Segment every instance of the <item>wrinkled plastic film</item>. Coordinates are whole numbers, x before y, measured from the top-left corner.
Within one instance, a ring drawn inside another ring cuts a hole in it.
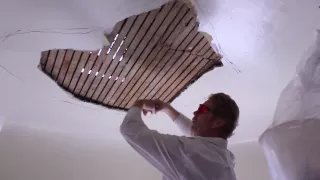
[[[313,44],[297,67],[297,72],[295,76],[282,92],[278,101],[273,122],[269,128],[262,134],[259,140],[263,150],[266,156],[270,172],[273,179],[282,180],[320,179],[320,93],[320,31],[318,30]]]

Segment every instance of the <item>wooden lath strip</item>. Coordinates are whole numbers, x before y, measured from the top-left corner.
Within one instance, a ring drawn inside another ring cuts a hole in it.
[[[108,105],[108,102],[117,90],[120,85],[121,85],[123,79],[125,81],[125,77],[130,69],[128,67],[127,69],[128,65],[127,63],[139,45],[147,31],[148,31],[157,15],[158,14],[160,9],[156,9],[156,10],[151,11],[148,15],[146,19],[129,46],[127,51],[124,55],[123,59],[120,64],[116,69],[114,73],[121,81],[114,81],[110,90],[107,95],[104,99],[103,103]],[[110,80],[106,86],[110,87],[109,82],[110,82],[111,85],[111,81]]]
[[[50,50],[48,58],[46,65],[45,70],[46,73],[51,76],[51,75],[55,61],[57,54],[58,50],[54,49],[55,50]]]
[[[102,75],[106,74],[108,68],[112,61],[112,59],[117,50],[118,49],[114,47],[118,47],[121,44],[122,40],[125,36],[125,34],[120,32],[120,31],[123,26],[125,22],[126,21],[119,21],[115,26],[111,34],[107,36],[108,38],[112,43],[109,48],[111,48],[109,53],[106,59],[104,60],[102,65],[100,69],[99,70],[102,74],[101,76],[97,76],[94,80],[86,96],[92,100],[95,101],[97,100],[100,93],[103,87],[101,84],[102,79],[106,77]]]
[[[170,50],[165,56],[163,59],[158,62],[157,60],[153,60],[152,64],[147,68],[146,69],[144,73],[138,78],[139,80],[131,90],[127,96],[121,104],[120,107],[130,106],[135,100],[139,99],[139,98],[142,93],[147,87],[158,73],[160,73],[160,72],[171,58],[176,51],[172,50]],[[174,27],[166,31],[166,33],[163,37],[170,37],[168,38],[162,38],[166,40],[162,43],[164,43],[164,47],[169,47],[171,46],[166,46],[171,44],[172,42],[185,27],[186,29],[186,24],[188,24],[193,16],[194,16],[194,12],[190,10],[188,6],[184,5],[177,16],[176,17],[173,21],[173,23],[168,27]],[[180,56],[182,53],[181,51],[177,51],[180,52],[175,54]],[[176,56],[172,59],[177,59],[178,57]],[[164,50],[164,48],[161,49]]]
[[[144,13],[140,15],[136,18],[136,19],[130,30],[127,32],[129,32],[126,37],[123,44],[120,48],[119,51],[113,61],[107,72],[108,72],[106,75],[107,77],[112,76],[112,78],[110,79],[105,78],[104,81],[100,82],[105,84],[103,91],[102,91],[98,100],[101,102],[103,102],[103,101],[110,90],[115,80],[119,75],[119,71],[116,71],[117,68],[120,62],[122,66],[124,62],[125,64],[127,60],[127,58],[124,59],[125,54],[123,53],[127,53],[126,50],[129,47],[137,32],[140,28],[142,24],[146,18],[148,14],[149,13]]]
[[[142,83],[143,85],[145,80],[148,77],[158,63],[163,60],[162,57],[166,54],[169,49],[169,46],[165,47],[161,47],[158,44],[148,56],[147,58],[138,70],[130,82],[130,84],[125,88],[131,89],[127,94],[124,99],[120,105],[120,107],[125,107],[126,105],[132,98],[135,94],[137,90],[141,87]],[[173,20],[168,26],[168,28],[173,26],[171,23],[175,22],[177,18],[180,21],[186,13],[186,11],[182,11],[180,10]],[[163,37],[164,37],[167,33],[169,37],[170,35],[175,29],[176,28],[171,28],[170,30],[168,29],[164,31],[165,33]],[[169,56],[172,56],[174,52],[173,50],[169,52],[172,54]],[[138,98],[139,97],[135,97],[134,99]],[[175,23],[174,27],[176,27]]]
[[[205,45],[208,44],[208,41],[204,36],[199,43],[195,46],[191,52],[192,54],[196,54],[199,55],[200,51],[205,48]]]
[[[156,68],[152,69],[152,73],[151,73],[147,76],[145,81],[142,83],[141,84],[139,88],[135,94],[128,103],[126,103],[125,107],[131,106],[134,102],[134,101],[138,100],[140,96],[148,86],[154,79],[157,75],[158,76],[161,71],[171,60],[172,62],[171,58],[175,59],[183,53],[180,51],[169,50],[166,54],[161,60],[155,67]]]
[[[100,54],[99,54],[97,59],[96,62],[95,62],[90,74],[89,74],[87,79],[80,93],[81,98],[86,96],[89,89],[97,75],[102,76],[102,73],[99,74],[99,69],[100,69],[102,65],[104,60],[106,60],[107,54],[107,52],[109,48],[109,46],[107,46],[102,48]]]
[[[191,42],[194,38],[195,40],[195,38],[199,32],[198,31],[198,25],[200,24],[196,24],[186,38],[182,39],[184,40],[182,41],[177,49],[178,50],[184,51],[187,50],[188,46]],[[172,45],[175,46],[175,44]]]
[[[85,66],[89,58],[90,54],[90,52],[88,51],[84,51],[81,55],[81,57],[79,58],[81,58],[79,63],[78,64],[77,69],[76,69],[71,81],[68,87],[69,91],[72,91],[70,92],[74,93],[75,88],[77,85],[79,80],[82,73],[81,72],[82,70]]]
[[[159,99],[164,101],[171,91],[173,91],[173,89],[177,87],[177,86],[187,75],[191,73],[192,69],[199,64],[203,57],[197,56],[192,62],[185,67],[183,69],[181,73],[176,73],[170,78],[174,78],[174,82],[167,88],[165,92],[160,95]]]
[[[107,71],[106,74],[107,77],[103,79],[102,78],[101,84],[103,85],[100,93],[98,97],[98,101],[101,102],[102,102],[105,95],[108,91],[105,87],[106,87],[107,82],[111,80],[114,80],[118,77],[112,77],[109,79],[108,77],[112,76],[112,73],[118,64],[119,62],[119,60],[114,58],[116,56],[115,54],[112,58],[112,62],[110,66],[109,66]],[[118,50],[121,45],[126,41],[125,39],[130,30],[137,18],[137,16],[132,16],[134,17],[130,17],[125,24],[126,25],[122,28],[121,33],[124,33],[125,35],[121,42],[119,46],[115,46],[116,49]],[[123,47],[122,49],[123,53],[125,50]],[[116,54],[119,55],[119,53]],[[100,89],[100,86],[99,87]]]
[[[95,51],[90,54],[89,59],[86,64],[83,71],[82,72],[80,76],[80,78],[78,82],[74,92],[73,91],[74,95],[79,96],[84,84],[87,79],[89,73],[97,59],[98,55],[98,53],[99,52]]]
[[[48,62],[48,58],[50,51],[50,50],[46,51],[42,51],[41,53],[40,64],[40,68],[44,71],[46,66],[47,60]]]
[[[130,72],[126,78],[130,79],[130,83],[123,83],[120,87],[120,89],[122,85],[123,89],[121,95],[115,104],[116,106],[120,106],[120,105],[127,95],[129,91],[131,91],[132,88],[143,72],[145,67],[146,68],[147,68],[156,55],[158,54],[161,48],[160,46],[155,46],[158,44],[157,43],[166,31],[169,26],[177,15],[183,3],[179,1],[177,1],[162,23],[143,52],[134,66],[130,71]],[[144,67],[143,70],[139,67]]]
[[[188,72],[190,73],[186,73],[186,74],[185,78],[181,81],[179,79],[180,83],[177,86],[172,88],[170,93],[164,99],[165,102],[170,102],[174,96],[176,96],[179,91],[180,91],[186,88],[186,87],[189,83],[192,78],[196,77],[197,73],[207,64],[209,60],[207,59],[202,59],[200,63],[193,69]],[[187,69],[186,71],[188,71]]]
[[[57,80],[58,76],[62,63],[63,62],[66,51],[64,50],[58,50],[58,52],[53,68],[52,72],[52,76],[53,80]]]
[[[163,35],[159,41],[159,44],[165,44],[165,43],[169,37],[176,27],[182,20],[185,16],[188,11],[188,7],[185,5],[183,5],[180,9],[178,14],[172,22],[170,26],[168,28],[164,35]]]
[[[180,34],[184,32],[184,29],[189,28],[187,27],[191,26],[190,29],[194,26],[194,22],[196,22],[192,19],[195,15],[195,11],[194,13],[193,9],[189,9],[186,14],[175,28],[174,30],[166,40],[164,46],[171,46],[176,40],[179,36]],[[171,47],[171,49],[176,49],[175,47]],[[183,34],[182,37],[185,37]]]
[[[192,54],[189,54],[189,56],[183,62],[179,67],[171,70],[170,71],[171,76],[165,76],[166,79],[163,78],[160,83],[164,83],[157,89],[156,88],[157,92],[154,95],[154,96],[149,99],[159,99],[161,95],[165,92],[178,76],[182,73],[184,69],[186,69],[189,64],[196,59],[197,56]]]
[[[171,9],[174,3],[175,2],[171,2],[169,3],[163,7],[157,15],[151,26],[143,37],[141,42],[140,42],[138,48],[137,46],[136,50],[130,58],[124,70],[120,73],[121,78],[126,78],[126,80],[122,83],[121,83],[119,87],[111,98],[108,104],[113,106],[115,102],[122,93],[123,89],[125,88],[127,84],[130,80],[127,75],[131,69],[136,63],[136,62],[151,39],[152,37],[156,32],[168,13]]]
[[[143,92],[140,97],[137,98],[140,99],[148,99],[147,96],[149,95],[150,99],[152,97],[161,86],[164,83],[162,79],[163,79],[165,75],[167,76],[171,76],[170,72],[169,71],[168,73],[169,69],[173,75],[173,72],[175,71],[171,71],[172,68],[173,70],[177,68],[178,68],[189,55],[191,53],[184,53],[181,51],[175,51],[175,53],[173,56],[161,71],[155,75],[155,77],[145,90]]]
[[[163,47],[154,59],[152,60],[150,65],[146,68],[140,68],[137,74],[141,74],[141,76],[140,77],[136,76],[136,83],[128,93],[126,97],[120,105],[120,107],[125,107],[127,104],[133,97],[136,94],[137,90],[146,82],[144,82],[151,73],[154,73],[154,69],[160,62],[166,63],[167,60],[174,54],[174,50],[170,50],[170,52],[168,47]],[[143,73],[139,73],[139,71],[144,71]],[[134,98],[135,99],[138,97]]]
[[[181,33],[179,33],[178,37],[176,37],[171,46],[172,49],[178,49],[182,49],[183,46],[182,46],[179,48],[178,47],[183,43],[186,38],[189,38],[193,35],[191,34],[192,35],[188,35],[192,32],[193,33],[193,31],[191,30],[197,29],[199,25],[196,20],[196,18],[192,18],[188,24],[187,27],[185,27]],[[192,40],[191,38],[190,42]]]
[[[75,51],[69,67],[67,71],[67,73],[63,82],[63,87],[68,88],[70,84],[74,74],[75,74],[75,71],[80,61],[81,56],[82,52],[80,51]]]
[[[57,81],[59,85],[62,85],[66,75],[68,69],[71,62],[72,58],[74,54],[74,50],[68,49],[64,57],[63,62],[62,64],[59,72]]]
[[[190,56],[192,57],[191,60],[195,59],[196,55],[195,57],[194,54],[190,54],[190,55],[180,67],[174,71],[174,74],[170,77],[167,76],[167,78],[171,78],[169,80],[165,79],[165,84],[163,84],[156,94],[155,93],[153,97],[150,98],[155,99],[159,99],[160,97],[166,90],[174,81],[178,76],[179,75],[180,75],[182,70],[186,68],[191,62],[190,61]],[[193,37],[188,35],[186,39],[184,40],[187,42],[191,42],[186,46],[190,46],[190,44],[193,44],[195,47],[201,40],[202,39],[197,36],[201,33],[198,33],[192,40],[191,38]],[[183,43],[178,47],[180,48],[181,46],[185,46],[185,43]],[[193,52],[196,54],[199,52]],[[187,39],[190,38],[191,40]],[[202,37],[203,39],[203,36]],[[171,82],[168,82],[169,81]]]

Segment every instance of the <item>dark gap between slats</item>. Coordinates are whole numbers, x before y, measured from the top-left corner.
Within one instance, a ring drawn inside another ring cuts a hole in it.
[[[120,76],[121,74],[125,68],[126,64],[127,65],[131,58],[134,54],[135,50],[136,52],[137,47],[139,47],[141,43],[145,36],[152,26],[154,24],[152,23],[151,23],[145,32],[146,32],[140,40],[138,44],[134,50],[133,51],[133,52],[129,58],[128,56],[128,60],[124,66],[124,68],[122,68],[119,74]],[[154,20],[153,21],[154,23],[155,18],[156,19],[158,15],[161,11],[165,5],[162,5],[161,7],[155,16]],[[119,85],[115,91],[116,92],[118,92],[117,91],[121,85]],[[110,97],[110,99],[114,98],[112,97],[117,93],[115,93]],[[114,101],[116,102],[117,100],[120,96]],[[143,23],[141,27],[142,27],[144,23]],[[147,15],[146,20],[148,17]],[[129,69],[128,74],[130,71]],[[150,10],[149,14],[151,12]],[[132,68],[134,66],[133,64]],[[114,85],[113,83],[112,87]],[[139,28],[139,30],[138,33],[140,30]]]
[[[84,52],[81,52],[81,53],[79,57],[79,61],[78,61],[76,66],[72,75],[69,83],[67,87],[68,90],[70,87],[70,85],[72,81],[73,77],[76,72],[78,66],[81,60],[82,56]],[[64,82],[63,80],[63,82],[62,85]]]
[[[162,99],[164,100],[172,93],[174,89],[178,87],[188,75],[187,75],[180,81],[182,82],[179,82],[176,86],[171,88],[171,90],[167,95],[167,96]],[[192,63],[192,60],[189,65],[188,63],[188,65],[181,73],[180,75],[179,73],[179,77],[178,75],[176,81]],[[200,64],[203,59],[203,58],[197,63],[198,64],[194,66],[190,72],[191,72]],[[166,91],[170,88],[171,85],[170,85]],[[177,91],[179,92],[182,90]],[[196,56],[195,60],[197,58]]]
[[[153,91],[156,86],[157,88],[158,83],[160,83],[165,76],[165,73],[164,76],[160,78],[158,82],[149,92],[150,93],[147,93],[145,97],[149,97],[147,96]],[[174,66],[176,62],[180,59],[183,54],[182,52],[181,54],[172,65],[172,68]],[[170,60],[169,60],[160,71],[162,71],[162,70],[166,65],[166,64],[170,62]],[[155,76],[152,80],[151,82],[153,82],[153,80],[157,77]],[[143,93],[137,98],[139,99]],[[149,84],[146,89],[148,89],[148,88],[150,84]],[[187,59],[191,54],[186,58]],[[171,69],[167,70],[170,71],[170,70]]]
[[[151,11],[149,11],[146,16],[142,23],[141,24],[137,31],[133,37],[131,42],[130,43],[127,47],[128,48],[130,47],[136,36],[139,32],[141,28],[145,22],[149,15]],[[102,101],[102,104],[109,93],[116,81],[113,81],[111,86],[109,90],[106,94]],[[118,63],[113,71],[111,75],[113,75],[113,74],[118,67],[120,63],[118,61]],[[134,22],[128,33],[128,35],[130,31],[133,26],[134,26],[135,22]],[[126,50],[125,50],[122,56],[124,57],[126,53]],[[122,71],[122,69],[119,74],[120,77]],[[128,60],[126,63],[126,64],[128,63],[129,59]],[[150,28],[152,24],[153,23],[151,23]],[[130,57],[134,54],[132,52],[132,55]],[[138,19],[138,16],[137,17]]]
[[[176,25],[165,40],[163,42],[165,43],[174,31],[180,23],[182,20],[190,10],[190,7],[187,11],[182,17],[179,22],[179,23],[176,24]],[[178,15],[181,10],[184,6],[182,6],[179,10],[178,14],[176,15]],[[183,32],[183,29],[182,30]]]
[[[139,99],[144,92],[149,86],[157,76],[154,76],[153,78],[147,86],[143,89],[141,94],[138,96],[137,100]],[[171,58],[174,56],[175,52],[169,57],[169,59],[167,61],[160,70],[159,72],[163,70],[163,69],[167,64],[168,63],[169,63]],[[135,96],[132,96],[132,97],[125,106],[125,108],[128,104]],[[165,53],[163,57],[171,50],[169,48],[166,53]],[[160,62],[160,61],[155,65],[154,69],[157,67]],[[149,78],[147,78],[140,84],[142,84]],[[183,53],[179,56],[179,58],[181,57]]]
[[[128,36],[128,34],[129,34],[131,30],[134,26],[139,16],[138,14],[134,20],[134,21],[130,27],[127,33],[126,33],[124,37]],[[99,99],[100,96],[103,92],[106,87],[106,86],[108,83],[112,78],[110,79],[108,79],[100,93],[97,99]],[[120,63],[120,61],[118,61],[117,64],[113,70],[112,70],[109,71],[112,71],[112,72],[110,76],[112,76],[116,69]],[[103,98],[101,102],[102,104],[104,101],[104,100],[108,94],[112,87],[111,85],[111,88],[109,90],[108,89],[106,94]],[[109,66],[106,72],[108,72],[109,70],[110,65],[112,64],[112,61],[109,65]],[[121,43],[118,48],[119,48],[119,52],[121,48]],[[116,58],[116,56],[118,52],[117,51],[114,55]],[[145,21],[145,20],[147,17],[149,13],[148,13],[146,17],[143,22]],[[142,22],[141,26],[140,25],[139,30],[142,25],[144,24]],[[122,53],[123,57],[126,51],[123,51],[125,52],[123,54]],[[113,62],[116,59],[112,59]],[[133,40],[129,43],[131,44]],[[125,48],[127,48],[131,45],[127,45],[129,46]],[[125,38],[122,40],[125,41]],[[120,31],[121,33],[121,30]],[[135,38],[135,35],[134,36]],[[120,57],[121,59],[121,56]]]
[[[141,64],[141,66],[142,66],[145,61],[147,60],[150,55],[154,50],[157,46],[157,42],[152,48],[152,49],[149,54],[148,54],[146,58]],[[161,27],[161,26],[167,17],[168,16],[175,5],[174,3],[173,5],[164,18],[162,22],[161,22],[159,27]],[[178,12],[167,27],[164,31],[165,33],[168,28],[169,28],[171,24],[174,20],[178,14],[179,12]],[[133,75],[132,78],[134,77],[141,67],[140,67]],[[129,84],[130,83],[128,83],[121,93],[122,94],[125,89],[126,89]],[[128,94],[126,94],[122,101],[119,103],[121,104]],[[152,39],[153,38],[151,38],[146,47],[148,47],[148,46],[150,43]],[[144,53],[142,52],[139,56],[137,60],[139,60],[140,56]],[[135,65],[137,61],[136,61],[132,67],[134,67],[134,65]],[[156,31],[154,35],[152,37],[158,32]],[[149,67],[149,66],[151,63],[147,66]],[[117,100],[114,102],[117,102],[118,98]],[[161,39],[160,37],[159,41]],[[130,69],[129,73],[131,71]],[[134,87],[133,85],[132,88]],[[118,97],[119,98],[121,95]],[[178,10],[180,11],[180,9]]]
[[[97,54],[97,57],[95,59],[93,64],[92,65],[92,66],[89,70],[90,74],[86,73],[88,74],[86,77],[85,81],[84,81],[82,86],[79,92],[79,96],[82,96],[80,95],[82,91],[84,86],[85,86],[87,80],[91,73],[90,71],[93,71],[91,70],[90,69],[92,69],[93,68],[99,56]]]
[[[186,68],[182,71],[181,72],[173,82],[175,82],[183,73],[192,63],[192,60],[186,67]],[[163,91],[163,93],[158,97],[160,98],[163,94],[164,93],[169,89],[171,85],[170,86],[169,85],[165,91]],[[196,44],[194,47],[195,47],[201,42],[203,38],[204,38],[206,37],[202,37]],[[197,57],[198,56],[195,56],[195,60]],[[172,76],[169,78],[170,79]]]
[[[50,77],[55,81],[52,76],[52,74],[56,61],[59,51],[58,49],[57,52],[55,56],[53,65],[50,73]]]
[[[73,51],[70,62],[69,63],[68,68],[62,82],[62,85],[68,73],[70,66],[72,63],[71,63],[73,59],[75,52],[75,50],[73,50]],[[63,62],[67,53],[67,49],[66,52],[64,56],[64,58],[62,62],[59,70],[57,78],[58,76],[59,78],[60,71],[63,64]]]
[[[110,78],[108,77],[104,76],[106,77],[101,78],[97,86],[93,92],[91,98],[90,96],[90,100],[92,100],[92,98],[99,86],[103,79],[104,78]],[[125,27],[124,26],[126,23],[129,17],[125,19],[124,19],[120,29],[118,30],[117,34],[120,34],[121,30]],[[108,66],[103,74],[106,74],[108,71],[110,66],[111,66],[113,59],[112,59]],[[99,94],[96,101],[99,102],[98,100],[105,87],[105,86],[109,80],[107,80],[107,81],[103,88]],[[109,55],[105,58],[107,59],[110,54],[106,54]],[[135,18],[134,23],[136,20]],[[137,15],[136,19],[138,17]],[[114,42],[116,42],[115,40]],[[113,46],[112,48],[114,48]],[[131,27],[130,28],[131,30]],[[111,50],[110,51],[111,53]],[[101,103],[102,105],[102,102]]]
[[[75,91],[79,81],[81,78],[83,74],[84,73],[81,73],[78,79],[74,89],[72,93],[73,93],[75,95],[73,96],[79,97],[75,94],[74,93],[74,91]],[[87,63],[91,56],[91,55],[90,53],[85,63],[83,68],[86,68],[84,67],[88,64]],[[80,58],[80,60],[81,60],[81,59]]]
[[[165,53],[163,55],[160,61],[158,61],[155,65],[153,69],[155,69],[157,65],[161,62],[162,58],[167,54],[170,49],[167,49]],[[129,102],[130,102],[132,98],[134,98],[136,93],[139,89],[141,86],[140,86],[129,100],[125,105],[124,107],[126,107]],[[149,66],[153,63],[151,62],[141,75],[140,77],[147,71],[145,70],[149,68]],[[159,54],[161,52],[162,48],[160,50],[154,58],[156,58]],[[132,89],[139,81],[138,79],[133,86]],[[147,78],[141,83],[142,84],[143,84]],[[127,94],[125,98],[123,99],[125,100],[128,94]],[[173,56],[172,54],[171,58]],[[152,72],[153,71],[149,72],[152,73]]]
[[[146,35],[152,26],[159,13],[160,13],[162,9],[165,5],[163,5],[156,16],[154,20],[150,25],[148,29],[145,34]],[[175,4],[174,3],[166,15],[163,19],[164,20],[160,23],[159,27],[160,27],[168,15],[171,11]],[[131,70],[135,65],[137,61],[138,61],[140,57],[143,53],[143,50],[140,55],[139,55],[129,71],[128,72],[127,74],[129,74]],[[119,96],[117,98],[114,102],[116,103],[121,96],[121,95],[128,85],[129,84],[129,82],[125,88],[123,88],[123,89]],[[145,36],[143,36],[140,41],[138,46],[136,47],[139,47],[140,43],[141,43]],[[145,48],[148,47],[149,44],[152,39],[152,38],[151,38],[149,42],[147,44]],[[133,52],[130,58],[133,56],[134,53]],[[120,86],[119,86],[116,91],[118,90]],[[151,51],[152,53],[153,49],[153,47]],[[155,31],[155,34],[156,34],[157,31]],[[128,63],[130,59],[127,61]],[[153,35],[152,37],[154,36],[154,33]],[[137,49],[133,50],[136,51],[136,50]],[[134,75],[133,76],[134,78]]]
[[[188,44],[186,47],[187,47],[189,46],[196,36],[196,34]],[[161,88],[159,88],[156,93],[155,92],[151,99],[153,99],[156,94],[158,93]],[[186,37],[188,37],[188,35],[192,32],[194,28],[197,28],[197,23],[195,26],[189,33]],[[185,39],[176,47],[180,47],[180,46],[184,41],[186,38]],[[147,94],[146,98],[150,94],[154,88]],[[190,52],[190,54],[184,59],[188,59],[191,54]],[[167,79],[171,79],[171,78],[174,74],[173,72],[173,74]],[[166,77],[164,76],[163,76],[157,84],[163,79],[163,77]],[[173,67],[176,62],[171,66]],[[202,40],[200,39],[198,43],[197,44]],[[183,64],[182,62],[181,66]],[[156,84],[155,88],[157,86]],[[168,89],[170,87],[169,85]],[[163,92],[164,93],[166,90]],[[159,96],[160,97],[162,94]]]
[[[44,72],[49,75],[49,74],[48,71],[47,73],[45,69],[48,61],[49,55],[50,57],[51,50],[49,50],[48,53],[48,55],[47,55],[45,63],[43,69]]]

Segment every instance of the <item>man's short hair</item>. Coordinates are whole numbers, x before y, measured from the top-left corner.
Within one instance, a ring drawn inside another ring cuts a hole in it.
[[[227,139],[233,135],[233,131],[234,131],[238,124],[239,112],[239,108],[235,101],[228,95],[223,93],[215,93],[217,94],[213,94],[209,97],[209,101],[212,103],[213,107],[213,113],[216,118],[220,118],[226,121],[226,123],[222,128],[220,132],[220,137],[226,139]]]

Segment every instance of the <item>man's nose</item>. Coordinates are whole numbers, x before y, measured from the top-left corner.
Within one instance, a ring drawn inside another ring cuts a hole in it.
[[[198,111],[195,111],[193,113],[195,117],[198,113]]]

